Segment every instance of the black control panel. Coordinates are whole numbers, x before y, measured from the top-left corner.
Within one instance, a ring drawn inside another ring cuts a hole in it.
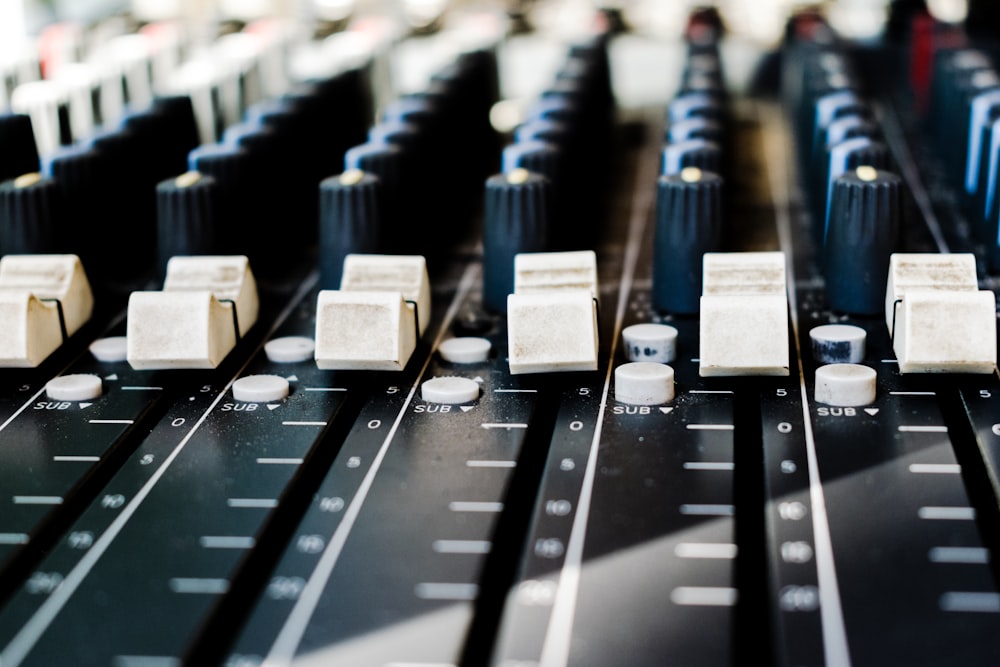
[[[629,4],[561,15],[543,1],[479,13],[458,6],[417,24],[366,14],[312,22],[305,33],[268,20],[219,23],[200,43],[166,20],[54,25],[4,72],[0,138],[0,469],[0,666],[202,666],[475,667],[1000,665],[1000,376],[997,371],[997,294],[1000,290],[1000,49],[977,4],[966,23],[943,20],[918,3],[890,2],[885,24],[858,37],[818,8],[788,14],[773,44],[748,39],[720,8],[689,9],[670,32]],[[98,36],[120,48],[109,71],[86,59]],[[81,266],[93,306],[79,295]]]

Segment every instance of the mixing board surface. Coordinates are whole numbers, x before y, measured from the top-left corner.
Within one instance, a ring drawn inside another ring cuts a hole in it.
[[[807,7],[782,16],[772,43],[741,29],[738,9],[540,1],[492,5],[402,2],[393,11],[317,1],[308,20],[205,12],[186,22],[136,2],[131,16],[51,23],[0,60],[0,666],[201,666],[476,667],[1000,665],[1000,405],[996,295],[1000,289],[1000,47],[987,3],[971,3],[966,23],[931,14],[921,2],[890,2],[876,32],[851,33],[842,13]]]

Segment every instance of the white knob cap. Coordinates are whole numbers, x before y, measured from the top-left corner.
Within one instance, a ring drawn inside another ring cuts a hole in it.
[[[866,341],[866,332],[863,328],[851,325],[837,324],[817,326],[810,330],[811,346],[814,359],[821,364],[848,363],[855,364],[863,361],[865,355]]]
[[[615,397],[617,401],[633,405],[661,405],[674,399],[674,370],[669,366],[652,362],[634,362],[623,364],[615,369]]]
[[[421,389],[421,396],[424,401],[435,403],[450,404],[459,404],[471,402],[478,398],[480,389],[478,383],[470,379],[461,377],[437,377],[423,383]]]
[[[280,401],[288,397],[290,389],[288,380],[280,376],[260,374],[262,375],[250,375],[238,379],[232,384],[233,395],[236,400],[247,402],[271,402]]]
[[[633,362],[645,362],[670,363],[676,359],[676,343],[678,332],[676,328],[669,325],[650,323],[632,325],[623,329],[622,334],[626,357]]]
[[[90,344],[89,350],[96,360],[103,362],[119,362],[126,361],[127,357],[127,339],[124,335],[97,339]]]
[[[852,407],[868,405],[876,400],[876,371],[868,366],[856,364],[830,364],[819,367],[816,371],[814,397],[816,402],[837,406]]]
[[[446,340],[441,343],[438,349],[439,354],[444,360],[452,363],[467,364],[483,363],[488,360],[492,345],[488,339],[477,337],[459,337]]]
[[[274,363],[292,363],[312,360],[315,348],[315,344],[312,338],[301,336],[288,336],[273,339],[265,344],[264,351],[269,360]]]
[[[49,399],[57,401],[83,401],[95,399],[102,394],[102,381],[99,376],[88,374],[73,374],[52,378],[46,385],[46,394]]]

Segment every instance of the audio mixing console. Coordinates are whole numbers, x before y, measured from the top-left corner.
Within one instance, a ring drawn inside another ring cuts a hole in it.
[[[772,45],[741,35],[735,8],[541,1],[503,5],[403,2],[395,13],[318,1],[309,19],[202,11],[190,22],[136,2],[134,14],[54,23],[3,51],[0,107],[0,667],[161,667],[198,666],[479,667],[1000,665],[1000,377],[997,372],[997,297],[1000,286],[1000,47],[988,3],[971,3],[968,21],[946,21],[917,2],[891,2],[885,24],[859,38],[819,7],[788,12]]]

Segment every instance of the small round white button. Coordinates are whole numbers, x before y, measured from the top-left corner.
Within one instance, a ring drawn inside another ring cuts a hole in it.
[[[457,337],[443,341],[438,348],[439,353],[444,360],[452,363],[469,364],[482,363],[488,360],[492,345],[488,339],[476,337]]]
[[[646,362],[671,363],[676,357],[676,341],[678,334],[677,328],[668,325],[651,323],[643,323],[629,326],[623,329],[622,334],[626,357],[632,362]]]
[[[269,360],[274,363],[292,363],[306,361],[313,358],[315,347],[313,339],[301,336],[287,336],[273,339],[265,343],[264,350]]]
[[[864,360],[866,344],[866,331],[862,328],[857,326],[841,324],[831,324],[814,327],[810,331],[810,337],[813,356],[816,361],[823,364],[842,363],[859,363]]]
[[[431,403],[454,404],[466,403],[476,400],[479,396],[480,389],[478,383],[470,379],[461,377],[438,377],[424,382],[421,387],[421,396],[423,400]]]
[[[271,402],[283,400],[289,396],[289,382],[282,376],[261,374],[262,375],[250,375],[237,379],[232,386],[233,395],[236,400],[247,402]]]
[[[116,336],[97,339],[90,344],[89,349],[94,358],[102,362],[119,362],[127,360],[127,340],[125,336]]]
[[[817,368],[815,376],[814,398],[817,402],[835,406],[852,407],[868,405],[876,400],[876,371],[868,366],[856,364],[830,364]]]
[[[633,405],[659,405],[674,400],[674,370],[669,366],[652,362],[633,362],[620,365],[615,370],[615,399],[620,402]]]
[[[82,401],[95,399],[102,394],[102,381],[99,376],[90,374],[73,374],[52,378],[46,385],[46,394],[49,399],[59,401]]]

